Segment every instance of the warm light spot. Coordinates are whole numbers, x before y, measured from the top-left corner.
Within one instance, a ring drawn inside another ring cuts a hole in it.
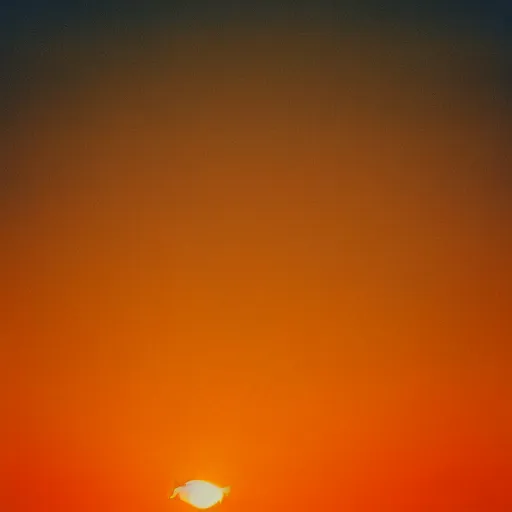
[[[211,507],[222,501],[225,495],[229,493],[230,488],[228,487],[221,488],[209,482],[198,480],[193,480],[186,483],[185,485],[177,487],[173,492],[171,499],[177,496],[183,501],[200,509],[206,509]]]

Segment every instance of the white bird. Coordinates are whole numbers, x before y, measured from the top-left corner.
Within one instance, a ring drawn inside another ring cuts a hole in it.
[[[230,492],[230,486],[221,488],[212,483],[201,480],[190,480],[183,485],[175,488],[172,495],[170,497],[171,500],[177,496],[183,501],[200,509],[205,509],[209,508],[223,500],[224,496]]]

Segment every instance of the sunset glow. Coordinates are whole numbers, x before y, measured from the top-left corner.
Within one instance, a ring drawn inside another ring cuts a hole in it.
[[[414,20],[394,23],[369,18],[370,2],[289,2],[255,2],[254,13],[237,14],[248,2],[166,2],[168,14],[155,13],[149,2],[60,2],[51,27],[51,2],[16,1],[17,24],[0,14],[0,39],[18,30],[9,59],[1,49],[0,236],[0,512],[195,512],[199,509],[228,512],[512,512],[512,75],[501,45],[471,32],[469,14],[450,30],[429,11],[438,3],[448,13],[450,0],[424,2],[425,22],[413,3],[399,2]]]
[[[188,482],[184,485],[176,488],[170,498],[172,499],[177,496],[183,501],[199,509],[207,509],[221,502],[225,496],[229,493],[230,488],[228,487],[221,488],[209,482],[201,480],[193,480]]]

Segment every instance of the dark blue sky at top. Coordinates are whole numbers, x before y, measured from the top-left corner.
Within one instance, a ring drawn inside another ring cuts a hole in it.
[[[20,89],[32,73],[30,59],[38,56],[47,44],[66,40],[67,36],[77,34],[84,43],[93,42],[98,34],[111,34],[114,39],[143,42],[146,37],[163,28],[167,32],[174,30],[184,31],[205,25],[219,31],[232,26],[244,27],[246,23],[264,30],[267,23],[293,23],[297,21],[307,30],[308,22],[315,31],[325,22],[332,29],[355,31],[364,24],[412,29],[429,35],[472,34],[476,37],[494,40],[495,47],[502,50],[499,86],[503,91],[512,90],[512,0],[390,0],[386,1],[368,0],[238,0],[168,0],[164,2],[134,1],[40,0],[8,0],[0,3],[0,88],[10,90],[0,102],[9,103],[8,97],[19,96]]]
[[[34,0],[11,0],[0,3],[0,19],[3,43],[19,39],[38,39],[48,37],[62,29],[79,29],[94,32],[95,27],[134,30],[150,29],[153,24],[169,23],[184,27],[192,26],[196,23],[216,24],[229,23],[240,19],[263,23],[274,18],[310,20],[327,20],[340,23],[375,22],[405,24],[425,30],[451,30],[468,29],[509,42],[512,37],[512,2],[508,0],[392,0],[384,2],[363,0],[300,0],[288,1],[270,0],[248,1],[223,1],[202,0],[198,1],[132,2],[54,0],[50,1]]]
[[[8,114],[2,117],[7,121],[41,74],[40,69],[47,65],[41,56],[47,43],[65,41],[68,35],[78,34],[86,48],[89,41],[94,42],[97,34],[111,34],[120,40],[139,41],[144,45],[144,36],[161,29],[171,31],[175,28],[182,31],[205,25],[219,31],[239,23],[242,28],[246,22],[264,31],[266,23],[280,22],[285,24],[299,21],[304,28],[310,22],[313,30],[318,30],[325,21],[331,29],[357,31],[359,25],[372,24],[390,27],[403,27],[434,36],[438,34],[473,34],[477,38],[494,39],[494,47],[503,50],[500,60],[501,64],[494,77],[496,90],[508,103],[512,101],[512,0],[390,0],[386,1],[368,0],[257,0],[168,0],[164,2],[95,0],[7,0],[0,3],[0,114]],[[51,70],[52,80],[60,80],[65,70],[59,75]]]

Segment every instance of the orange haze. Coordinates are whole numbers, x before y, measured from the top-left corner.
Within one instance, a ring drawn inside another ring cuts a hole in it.
[[[366,32],[346,35],[271,29],[259,33],[156,35],[142,49],[132,40],[117,46],[100,38],[81,45],[70,38],[31,62],[35,79],[1,143],[13,175],[3,196],[1,213],[0,504],[1,511],[183,511],[188,505],[167,499],[176,481],[203,479],[230,484],[233,492],[221,506],[228,512],[385,511],[488,512],[512,510],[511,323],[512,295],[510,189],[502,169],[511,168],[506,123],[512,118],[492,93],[493,49],[478,41],[424,40],[413,33]]]

